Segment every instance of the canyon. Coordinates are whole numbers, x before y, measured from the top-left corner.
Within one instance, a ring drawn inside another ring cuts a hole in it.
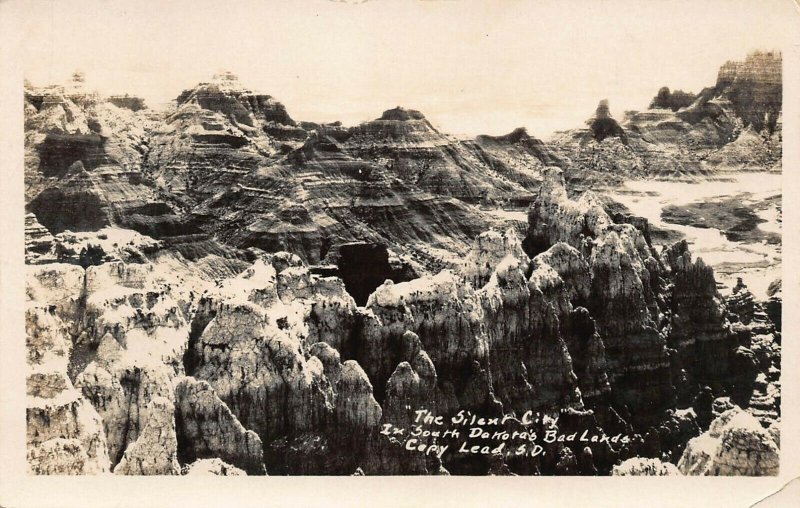
[[[152,111],[138,97],[91,94],[77,72],[68,85],[25,89],[26,306],[28,470],[33,474],[214,475],[495,475],[777,475],[780,437],[781,292],[779,279],[752,291],[737,267],[726,272],[727,285],[720,284],[714,267],[695,254],[693,231],[670,225],[706,221],[733,243],[766,242],[779,250],[780,230],[758,230],[768,210],[780,222],[780,194],[752,197],[752,215],[743,216],[721,198],[715,210],[685,204],[658,208],[661,220],[636,214],[651,182],[735,181],[750,172],[781,174],[781,54],[759,52],[721,67],[716,84],[695,94],[661,88],[647,109],[616,120],[605,100],[584,127],[556,134],[546,142],[520,128],[506,135],[459,139],[441,132],[419,111],[397,106],[358,126],[296,121],[276,98],[249,90],[230,72],[180,93],[165,111]],[[482,436],[467,444],[478,453],[455,453],[465,445],[457,433],[392,434],[383,429],[412,429],[423,408],[435,423],[466,414],[503,422],[503,430],[516,435],[596,436],[592,439],[539,441],[539,453],[515,453]],[[633,201],[628,182],[643,182]]]

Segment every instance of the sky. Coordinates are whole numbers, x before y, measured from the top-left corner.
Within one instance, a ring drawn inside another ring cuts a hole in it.
[[[422,111],[435,126],[453,135],[503,134],[523,125],[534,136],[546,137],[551,131],[579,126],[592,115],[599,100],[608,98],[613,116],[621,118],[625,110],[644,109],[661,86],[695,92],[714,84],[719,66],[729,59],[743,59],[752,49],[783,49],[798,41],[800,13],[793,0],[651,0],[537,1],[373,0],[365,2],[309,1],[54,1],[36,0],[23,3],[22,51],[25,77],[36,86],[64,82],[75,69],[85,72],[88,85],[104,94],[127,93],[142,96],[151,104],[162,104],[221,70],[233,71],[248,88],[271,95],[285,104],[293,119],[323,122],[339,120],[347,126],[379,117],[382,111],[399,105]]]

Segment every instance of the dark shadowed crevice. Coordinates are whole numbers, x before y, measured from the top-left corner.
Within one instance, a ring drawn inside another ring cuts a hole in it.
[[[354,299],[359,306],[364,306],[370,294],[387,279],[392,279],[394,274],[390,263],[387,249],[384,245],[368,243],[350,243],[339,246],[338,266],[339,276],[343,281],[348,292]]]
[[[193,376],[202,361],[200,354],[197,350],[196,346],[203,332],[207,326],[216,315],[216,309],[211,307],[206,299],[201,299],[198,305],[199,308],[191,324],[187,347],[183,357],[183,365],[187,376]]]

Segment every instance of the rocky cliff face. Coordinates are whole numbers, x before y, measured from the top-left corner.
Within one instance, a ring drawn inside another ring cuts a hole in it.
[[[106,438],[100,417],[95,409],[76,389],[67,375],[67,367],[71,358],[72,346],[65,333],[66,324],[53,312],[31,306],[26,315],[26,323],[29,372],[26,385],[27,399],[27,421],[28,471],[35,474],[90,474],[108,472],[110,467]]]
[[[571,292],[573,301],[586,306],[602,339],[603,358],[618,411],[637,420],[676,404],[688,405],[697,393],[685,384],[712,385],[718,392],[726,391],[743,403],[753,396],[757,375],[763,376],[763,394],[768,400],[769,384],[777,381],[768,374],[777,370],[776,333],[757,324],[751,326],[752,298],[744,295],[746,289],[739,290],[727,304],[732,306],[732,315],[717,289],[712,270],[700,260],[692,261],[686,242],[679,242],[657,254],[640,231],[630,224],[614,224],[589,191],[576,202],[567,197],[560,169],[547,170],[540,194],[529,213],[529,229],[525,244],[530,252],[536,252],[556,242],[564,242],[576,250],[572,257],[585,260],[590,276],[578,276],[581,284]],[[765,323],[765,313],[759,312],[759,322]],[[587,321],[585,335],[592,329]]]
[[[780,330],[743,285],[726,299],[718,292],[713,272],[681,242],[656,252],[645,220],[612,218],[592,191],[571,198],[582,180],[573,176],[587,158],[643,173],[681,159],[630,126],[643,119],[614,120],[603,103],[588,127],[548,146],[519,129],[506,136],[456,140],[437,131],[419,111],[396,108],[358,127],[295,122],[276,99],[248,90],[227,72],[182,93],[165,116],[149,113],[136,102],[106,99],[84,92],[80,80],[67,89],[26,89],[26,216],[28,392],[28,464],[34,474],[202,474],[775,474],[780,414]],[[604,442],[548,442],[542,455],[454,453],[461,443],[455,436],[421,436],[409,447],[410,436],[382,432],[387,426],[411,429],[421,408],[446,420],[463,413],[502,420],[506,430],[522,433],[591,433]],[[716,102],[662,93],[653,104],[699,129]],[[530,203],[527,223],[507,228],[474,205],[489,202]],[[766,97],[768,87],[753,83],[746,66],[720,78],[719,95],[750,86]],[[709,454],[710,440],[725,441]],[[612,435],[628,435],[626,442],[610,441]],[[730,419],[733,404],[743,416]]]
[[[728,62],[720,68],[716,85],[703,90],[697,95],[661,90],[647,111],[631,115],[626,127],[640,134],[643,140],[657,141],[690,149],[699,160],[705,160],[713,166],[767,170],[780,169],[780,149],[781,143],[780,120],[782,89],[781,54],[754,52],[740,62]]]
[[[685,474],[721,476],[761,476],[778,474],[779,462],[778,454],[779,434],[777,423],[765,429],[749,412],[735,407],[726,411],[713,421],[708,431],[690,440],[678,464],[679,470]]]
[[[549,154],[541,143],[524,133],[471,144],[440,134],[419,112],[400,108],[387,111],[380,119],[354,127],[294,121],[279,101],[246,88],[229,72],[181,93],[165,113],[150,112],[135,98],[120,96],[105,98],[85,90],[81,75],[67,87],[26,88],[26,183],[27,209],[51,234],[95,232],[108,227],[128,228],[168,242],[184,255],[194,255],[199,250],[217,249],[216,240],[235,247],[293,251],[310,264],[336,265],[339,244],[356,242],[389,248],[392,258],[407,258],[401,263],[433,272],[456,263],[475,237],[496,221],[466,203],[493,201],[525,203],[530,200],[530,190],[538,185],[538,171]]]
[[[765,129],[771,133],[777,129],[782,109],[782,57],[780,53],[758,51],[748,55],[742,62],[730,61],[723,65],[719,71],[715,90],[730,101],[733,110],[737,117],[741,119],[745,127],[752,126],[757,133]]]
[[[384,160],[392,173],[428,192],[456,197],[467,202],[506,200],[510,195],[525,194],[525,188],[536,181],[536,170],[541,164],[542,150],[538,155],[532,146],[514,146],[512,137],[506,140],[495,140],[495,146],[509,155],[506,146],[527,153],[527,160],[515,159],[522,164],[513,172],[503,164],[484,159],[485,150],[475,150],[482,145],[464,144],[441,133],[419,112],[398,107],[387,111],[378,119],[360,125],[351,130],[351,135],[346,142],[347,148],[357,156],[373,160]],[[497,146],[497,141],[505,144],[502,148]]]
[[[682,244],[658,256],[634,226],[613,224],[586,196],[581,204],[567,199],[559,169],[551,169],[531,212],[529,233],[544,250],[531,259],[513,229],[481,233],[457,270],[377,287],[362,308],[357,306],[340,279],[311,272],[298,256],[262,253],[250,267],[213,285],[191,268],[195,263],[165,252],[142,263],[109,262],[96,266],[42,265],[29,274],[31,367],[29,424],[32,470],[74,472],[108,470],[120,474],[181,474],[203,460],[214,460],[248,474],[279,473],[420,473],[510,471],[563,474],[572,471],[609,472],[614,464],[637,455],[657,454],[677,462],[685,442],[702,431],[692,410],[674,410],[684,397],[676,385],[698,386],[714,378],[712,393],[753,394],[741,403],[751,406],[767,425],[777,417],[775,401],[757,381],[746,377],[736,362],[742,342],[749,336],[756,375],[765,369],[774,377],[775,350],[766,337],[772,329],[747,328],[748,298],[730,302],[742,324],[735,333],[703,262],[692,263]],[[410,452],[401,440],[380,434],[383,424],[411,425],[418,407],[448,418],[460,411],[514,418],[529,410],[561,412],[560,430],[588,428],[602,435],[622,429],[639,440],[628,446],[611,445],[590,450],[561,444],[551,450],[557,460],[508,459],[502,466],[483,458],[447,456],[438,459]],[[86,415],[62,421],[39,399],[58,399],[65,390]],[[62,360],[46,361],[49,353]]]
[[[134,111],[86,91],[79,80],[68,86],[26,90],[25,142],[26,158],[26,207],[53,234],[65,231],[94,231],[113,224],[155,235],[175,230],[178,218],[141,171],[148,140],[147,131],[152,123],[142,111]]]
[[[469,241],[487,226],[489,220],[476,210],[455,199],[427,193],[398,179],[383,167],[354,157],[332,138],[313,134],[297,149],[292,151],[269,168],[241,177],[237,184],[196,207],[192,213],[200,227],[216,234],[226,242],[241,247],[256,247],[269,251],[287,250],[298,254],[309,263],[332,263],[337,256],[340,244],[356,242],[389,246],[394,252],[426,257],[431,247],[456,254],[465,252]]]
[[[671,91],[667,86],[660,89],[646,110],[627,112],[619,123],[611,117],[608,103],[602,103],[597,112],[588,123],[590,128],[567,131],[555,136],[550,148],[562,162],[557,164],[565,170],[568,181],[581,188],[612,183],[613,179],[649,176],[668,178],[689,178],[722,169],[733,170],[779,171],[781,166],[782,126],[782,59],[778,52],[754,52],[741,61],[725,63],[720,69],[717,82],[696,94],[679,90]]]

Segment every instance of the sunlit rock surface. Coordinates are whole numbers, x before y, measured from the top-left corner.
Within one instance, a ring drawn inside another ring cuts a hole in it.
[[[678,465],[679,469],[685,474],[724,476],[756,476],[777,475],[779,471],[779,459],[778,454],[779,440],[777,427],[764,428],[748,411],[735,407],[723,413],[711,423],[709,431],[689,441]]]

